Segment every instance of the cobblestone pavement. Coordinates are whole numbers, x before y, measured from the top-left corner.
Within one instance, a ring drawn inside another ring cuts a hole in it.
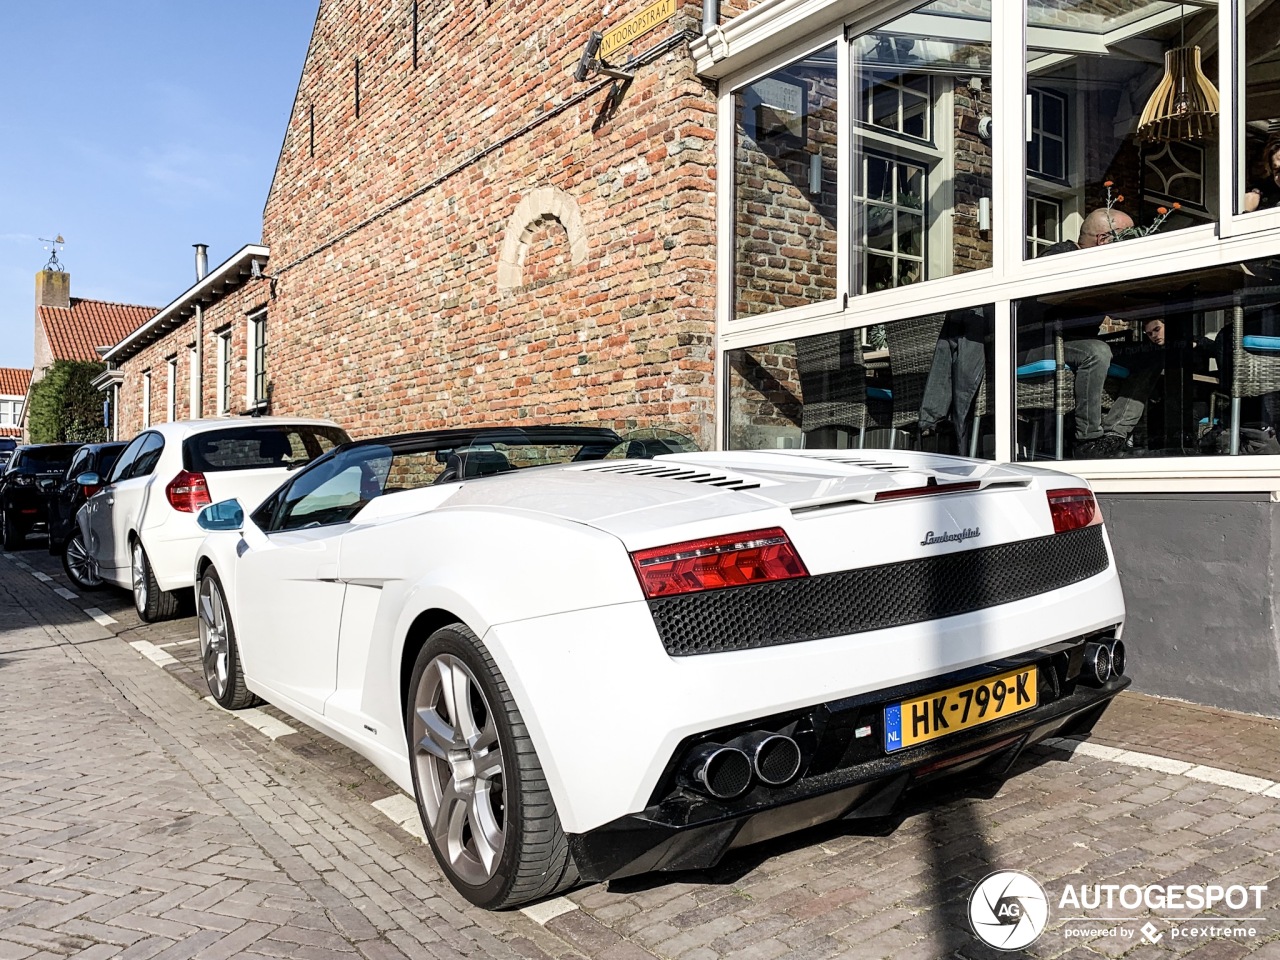
[[[492,914],[471,908],[440,876],[426,847],[400,825],[408,799],[361,759],[268,706],[243,718],[212,706],[197,670],[194,619],[140,625],[126,593],[112,590],[77,597],[34,537],[29,548],[0,561],[0,958],[402,957],[633,958],[992,958],[1012,955],[985,947],[970,930],[967,903],[976,883],[995,869],[1022,869],[1043,884],[1051,910],[1046,932],[1019,955],[1076,959],[1104,957],[1280,960],[1280,729],[1271,721],[1130,694],[1122,695],[1087,744],[1036,748],[1024,757],[1007,783],[933,785],[890,822],[829,825],[733,854],[716,870],[586,886],[529,910]],[[1066,891],[1097,884],[1268,885],[1246,909],[1185,910],[1061,905]]]

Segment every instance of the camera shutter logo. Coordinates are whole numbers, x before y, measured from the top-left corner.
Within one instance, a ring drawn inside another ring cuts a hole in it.
[[[1024,873],[1009,870],[990,874],[976,885],[969,899],[969,917],[972,930],[979,939],[998,950],[1015,951],[1027,947],[1041,935],[1048,921],[1048,901],[1043,889],[1036,880]]]

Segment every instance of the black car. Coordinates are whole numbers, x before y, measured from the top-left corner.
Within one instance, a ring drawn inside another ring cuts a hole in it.
[[[27,535],[34,529],[47,523],[49,496],[66,473],[78,444],[19,445],[14,452],[12,458],[0,476],[0,540],[6,550],[18,550],[24,546]]]
[[[77,511],[98,488],[84,486],[76,482],[77,478],[86,473],[93,473],[101,477],[107,477],[119,456],[126,446],[126,442],[85,443],[75,451],[69,467],[52,492],[48,507],[49,551],[52,555],[61,553],[71,533]]]

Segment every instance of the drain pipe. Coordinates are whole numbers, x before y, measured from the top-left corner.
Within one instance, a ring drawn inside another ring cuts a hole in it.
[[[203,415],[203,308],[198,300],[195,309],[195,372],[194,407],[191,412],[192,419],[200,419]],[[195,263],[197,282],[204,279],[208,271],[207,244],[198,243],[193,245],[195,250]]]
[[[720,13],[719,0],[703,0],[702,31],[704,36],[714,31],[719,24],[719,17]]]

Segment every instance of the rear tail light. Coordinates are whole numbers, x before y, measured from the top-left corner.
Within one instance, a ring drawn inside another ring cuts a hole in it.
[[[1091,491],[1086,488],[1065,488],[1048,491],[1047,498],[1056,534],[1103,523],[1102,516]]]
[[[645,596],[650,599],[708,590],[809,576],[808,571],[781,527],[695,540],[632,552],[631,557]]]
[[[206,480],[202,474],[183,470],[165,488],[168,501],[174,509],[183,512],[194,513],[211,503]]]

